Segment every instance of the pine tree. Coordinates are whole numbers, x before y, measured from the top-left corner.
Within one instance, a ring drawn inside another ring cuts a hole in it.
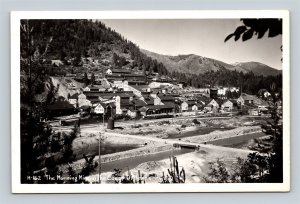
[[[95,83],[95,76],[93,72],[91,75],[91,80],[90,81],[91,85],[94,85]]]
[[[84,74],[84,81],[86,87],[89,83],[89,81],[88,76],[86,71]]]

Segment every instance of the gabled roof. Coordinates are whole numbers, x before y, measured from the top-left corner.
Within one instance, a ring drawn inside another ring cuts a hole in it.
[[[88,97],[94,96],[97,97],[101,96],[99,97],[104,98],[111,98],[115,96],[120,96],[122,98],[129,98],[134,96],[135,95],[131,92],[114,92],[116,93],[110,92],[102,92],[98,91],[96,92],[84,92],[84,94]]]
[[[169,109],[173,108],[173,106],[167,105],[151,105],[149,106],[145,106],[149,109],[154,110]]]
[[[174,101],[175,100],[174,96],[170,95],[168,95],[158,94],[157,96],[161,99],[162,103],[164,101]]]
[[[100,105],[103,107],[106,107],[107,104],[100,102],[98,102],[96,107]]]
[[[203,104],[207,104],[211,102],[211,99],[210,98],[201,96],[202,97],[197,97],[197,99],[200,103],[200,101],[203,102],[205,103]]]
[[[233,104],[237,104],[237,100],[235,99],[229,99]]]
[[[244,110],[247,109],[245,110],[250,109],[254,109],[258,108],[256,105],[252,104],[246,104],[248,105],[243,105],[242,107]]]
[[[221,99],[215,99],[216,102],[220,105],[224,103],[225,101]]]
[[[145,112],[150,109],[144,106],[140,108],[139,111],[144,112]]]
[[[261,106],[269,106],[269,103],[268,102],[261,99],[260,99],[256,101],[255,100],[255,104]]]
[[[189,100],[185,102],[189,105],[193,105],[197,104],[197,101],[195,100]]]
[[[132,87],[140,91],[140,92],[144,92],[145,90],[149,88],[148,85],[129,85]]]
[[[107,106],[105,107],[111,106],[109,107],[115,108],[115,106],[116,108],[115,103],[109,103],[105,105]]]
[[[142,88],[140,86],[136,85],[130,85],[131,87],[141,92],[143,92]]]
[[[147,105],[154,105],[154,99],[151,97],[147,97],[149,98],[145,98],[145,103],[146,101]]]
[[[132,101],[133,107],[135,104],[136,107],[140,107],[145,106],[148,104],[142,100],[138,99],[136,99]]]
[[[120,96],[122,98],[128,98],[136,96],[131,92],[130,93],[128,92],[123,92],[121,93],[114,93],[114,96]]]
[[[104,79],[103,81],[102,79],[101,84],[97,84],[98,83],[100,82],[95,82],[97,83],[95,85],[89,86],[87,87],[90,88],[90,90],[95,90],[104,89],[108,89],[112,87],[108,84],[107,83]]]
[[[163,102],[164,105],[170,107],[174,107],[175,105],[175,103],[173,102]]]
[[[198,108],[202,108],[204,105],[202,103],[199,103],[195,104]],[[193,104],[193,106],[194,106],[194,105]]]
[[[111,69],[112,73],[133,73],[129,70],[125,69],[118,69],[114,68],[116,69]]]
[[[241,97],[245,100],[256,100],[259,98],[254,95],[251,95],[244,93],[242,93],[240,97]]]

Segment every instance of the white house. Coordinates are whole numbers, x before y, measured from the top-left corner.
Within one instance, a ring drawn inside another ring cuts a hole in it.
[[[211,102],[207,104],[210,105],[211,105],[215,108],[219,108],[219,105],[215,99],[213,99],[210,101]]]
[[[257,98],[253,95],[251,95],[243,93],[241,95],[237,100],[237,101],[239,105],[252,104],[255,102],[253,101]]]
[[[112,75],[112,70],[111,69],[107,69],[106,74],[111,75]]]
[[[198,110],[198,106],[196,104],[192,106],[192,111],[197,111]]]
[[[213,99],[209,102],[211,103],[209,103],[203,108],[207,111],[212,111],[217,112],[217,111],[219,108],[219,104]]]
[[[187,111],[188,111],[188,104],[185,100],[181,105],[181,110],[182,112]]]
[[[83,88],[83,91],[90,91],[90,87],[89,86],[85,86],[87,87]]]
[[[264,103],[265,102],[254,95],[250,95],[248,94],[242,93],[240,97],[237,100],[238,104],[243,105],[253,104],[254,105],[260,105]]]
[[[94,109],[94,113],[99,114],[103,114],[104,113],[104,109],[103,105],[99,103],[99,105],[98,103]]]
[[[221,109],[227,111],[232,111],[233,109],[233,105],[234,105],[232,101],[228,100],[226,101],[221,105]]]
[[[78,105],[79,107],[84,106],[92,106],[92,104],[90,100],[88,100],[85,94],[82,93],[78,95]]]

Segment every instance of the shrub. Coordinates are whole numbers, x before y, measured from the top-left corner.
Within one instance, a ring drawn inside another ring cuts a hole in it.
[[[197,119],[193,119],[192,121],[195,125],[199,125],[200,123]]]

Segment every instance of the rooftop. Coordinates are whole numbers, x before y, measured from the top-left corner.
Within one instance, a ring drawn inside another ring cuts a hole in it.
[[[166,95],[158,94],[158,96],[161,100],[162,101],[174,101],[175,100],[174,96],[170,95]]]
[[[114,68],[116,69],[111,69],[112,73],[133,73],[129,70],[125,69],[118,69]]]
[[[244,93],[242,93],[240,97],[241,97],[245,100],[256,100],[259,98],[254,95],[251,95]]]

